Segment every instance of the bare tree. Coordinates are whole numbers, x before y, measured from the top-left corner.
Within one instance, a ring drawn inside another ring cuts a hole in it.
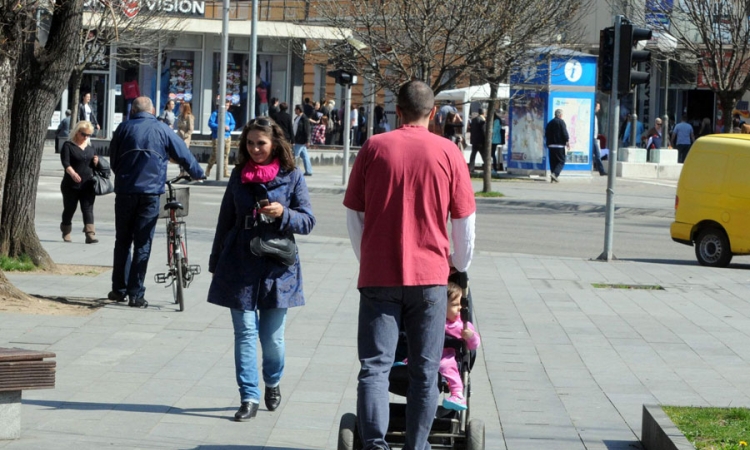
[[[44,267],[55,266],[42,247],[34,228],[35,202],[43,144],[47,126],[70,73],[73,58],[78,48],[78,31],[81,25],[82,0],[57,0],[53,2],[6,2],[0,14],[11,16],[5,25],[19,32],[11,36],[17,44],[10,63],[15,65],[15,77],[0,81],[3,91],[12,95],[10,106],[10,120],[2,121],[10,124],[7,147],[3,143],[2,153],[7,152],[7,166],[3,173],[2,219],[0,226],[0,253],[12,256],[29,255],[36,265]],[[12,13],[7,8],[16,8],[19,13]],[[6,42],[0,45],[12,45]]]
[[[71,126],[78,120],[78,106],[81,99],[80,89],[84,73],[90,64],[100,61],[105,62],[111,59],[110,63],[125,63],[148,64],[150,61],[143,61],[140,52],[130,50],[134,48],[154,48],[174,40],[184,28],[183,22],[156,8],[150,9],[145,2],[116,2],[116,7],[110,1],[96,0],[89,0],[92,11],[84,13],[83,24],[80,34],[81,43],[78,57],[71,73],[70,82],[75,100],[72,107]],[[108,51],[112,43],[125,50],[119,52],[111,56]]]
[[[335,30],[333,38],[339,38],[333,44],[321,46],[321,50],[340,68],[360,74],[378,87],[387,88],[394,91],[407,80],[418,79],[430,85],[435,93],[453,87],[458,80],[469,76],[471,71],[480,64],[489,48],[495,46],[498,36],[485,32],[495,16],[494,8],[504,8],[502,0],[479,2],[475,0],[457,0],[450,2],[439,0],[424,0],[416,2],[409,0],[380,1],[356,0],[341,2],[334,0],[322,0],[315,10],[321,20],[325,22]],[[352,32],[356,33],[356,39],[352,40]],[[510,0],[514,4],[520,0]]]
[[[508,81],[511,72],[521,73],[523,68],[537,63],[537,58],[546,52],[560,52],[562,44],[569,47],[578,45],[582,40],[583,29],[580,25],[580,13],[589,9],[592,4],[591,0],[559,0],[552,9],[546,0],[514,0],[510,1],[499,1],[491,10],[491,15],[482,29],[476,32],[481,35],[486,35],[488,44],[473,70],[474,77],[487,82],[490,86],[483,159],[483,192],[491,192],[492,173],[490,164],[492,159],[492,137],[494,129],[494,116],[499,104],[497,97],[500,84]]]
[[[706,84],[718,97],[726,130],[731,133],[732,111],[745,92],[750,88],[750,27],[747,22],[750,15],[750,2],[734,0],[681,0],[672,2],[662,1],[649,1],[644,9],[642,1],[632,0],[617,0],[617,7],[623,2],[630,6],[631,20],[654,31],[656,40],[673,38],[677,43],[676,53],[683,59],[697,63],[697,72]]]

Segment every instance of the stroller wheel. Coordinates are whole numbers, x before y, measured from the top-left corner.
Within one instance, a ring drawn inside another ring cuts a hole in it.
[[[339,430],[337,450],[361,450],[361,445],[359,442],[359,438],[356,423],[357,425],[357,415],[350,413],[346,413],[341,417]]]
[[[470,419],[467,425],[466,432],[466,450],[485,450],[485,427],[483,421],[476,419]]]

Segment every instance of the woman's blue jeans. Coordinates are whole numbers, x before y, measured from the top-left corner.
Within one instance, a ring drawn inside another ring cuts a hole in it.
[[[260,403],[260,393],[257,360],[257,348],[256,343],[259,337],[263,354],[262,361],[263,382],[268,387],[274,387],[279,385],[284,370],[285,350],[284,333],[287,308],[282,308],[259,310],[245,310],[231,309],[231,313],[235,337],[235,361],[236,377],[242,402]]]

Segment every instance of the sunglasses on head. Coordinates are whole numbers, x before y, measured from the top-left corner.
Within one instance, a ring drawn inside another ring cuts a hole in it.
[[[269,118],[261,117],[259,118],[251,119],[248,123],[249,126],[258,125],[258,126],[267,127],[271,127],[272,123]]]

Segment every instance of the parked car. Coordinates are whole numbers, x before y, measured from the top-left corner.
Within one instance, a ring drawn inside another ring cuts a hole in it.
[[[734,255],[750,254],[750,135],[742,134],[707,135],[697,140],[692,146],[684,163],[678,184],[675,202],[675,219],[670,229],[672,239],[679,243],[695,246],[695,254],[700,265],[715,267],[726,267]]]

